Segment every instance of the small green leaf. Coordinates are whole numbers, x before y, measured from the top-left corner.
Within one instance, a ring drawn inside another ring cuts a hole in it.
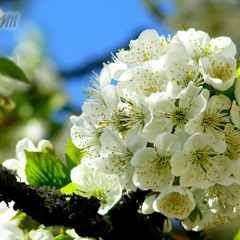
[[[11,60],[7,58],[1,57],[0,58],[0,75],[2,75],[13,79],[27,83],[30,83],[29,79],[27,77],[23,71]]]
[[[195,222],[196,219],[198,214],[198,208],[196,208],[190,213],[189,218],[191,222]]]
[[[83,156],[82,151],[78,148],[72,143],[72,138],[70,138],[67,144],[66,151],[65,156],[66,154],[66,160],[67,166],[69,170],[69,171],[73,168],[80,164]]]
[[[238,78],[240,74],[240,68],[237,68],[235,74],[235,78]]]
[[[26,213],[22,212],[18,210],[17,211],[17,212],[15,216],[11,218],[10,222],[11,221],[17,219],[23,218],[27,216]]]
[[[233,240],[240,240],[240,229],[234,237]]]
[[[58,189],[59,189],[71,182],[68,169],[67,168],[56,155],[52,155],[48,153],[36,152],[31,152],[25,151],[26,159],[27,159],[26,168],[25,173],[26,171],[27,180],[28,182],[36,187],[44,186],[45,185],[53,187],[54,186]]]
[[[70,182],[72,183],[69,183],[69,184],[65,186],[60,189],[61,193],[66,194],[67,195],[72,193],[77,190],[76,185],[75,187],[74,183]]]
[[[56,240],[72,240],[73,238],[68,235],[59,235],[53,238]]]

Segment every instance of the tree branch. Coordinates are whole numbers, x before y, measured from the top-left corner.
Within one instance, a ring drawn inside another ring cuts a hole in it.
[[[165,216],[158,213],[153,213],[149,215],[140,214],[138,211],[144,200],[147,192],[139,190],[130,194],[125,194],[115,208],[110,211],[109,215],[102,216],[97,213],[100,203],[96,198],[92,198],[88,199],[75,194],[67,195],[63,194],[59,191],[46,186],[38,188],[33,187],[17,181],[17,176],[15,172],[7,169],[0,164],[0,202],[3,201],[7,203],[14,201],[14,210],[18,209],[24,212],[35,220],[47,226],[61,225],[67,227],[74,228],[77,233],[82,237],[94,237],[98,239],[100,237],[105,240],[142,239],[161,240],[159,239],[169,240],[174,239],[169,235],[162,233]]]
[[[0,165],[0,200],[8,203],[11,201],[15,201],[14,208],[16,210],[18,209],[24,212],[35,220],[47,226],[62,225],[66,227],[74,228],[79,235],[85,237],[104,237],[111,231],[112,227],[108,219],[98,214],[97,211],[100,205],[99,201],[95,198],[91,198],[89,199],[73,194],[69,196],[62,194],[57,190],[51,189],[48,187],[41,187],[36,189],[25,184],[17,181],[15,173],[7,169]]]

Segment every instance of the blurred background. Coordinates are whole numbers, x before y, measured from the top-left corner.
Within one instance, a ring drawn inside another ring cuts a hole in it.
[[[64,158],[65,145],[70,136],[71,124],[69,120],[70,115],[80,115],[84,97],[82,86],[89,86],[88,79],[92,72],[99,73],[104,62],[111,61],[111,52],[114,53],[123,48],[127,49],[130,39],[136,39],[141,32],[146,29],[156,29],[160,35],[174,35],[179,28],[179,23],[187,28],[191,27],[208,32],[211,37],[230,36],[239,49],[240,45],[240,0],[234,0],[133,0],[129,1],[125,0],[120,1],[106,0],[83,1],[75,0],[62,1],[32,0],[0,0],[0,7],[4,13],[14,12],[18,14],[17,27],[0,28],[0,56],[10,57],[23,69],[31,81],[31,85],[16,82],[13,87],[9,86],[9,90],[7,94],[11,100],[9,107],[0,106],[0,161],[14,157],[16,143],[24,137],[30,138],[35,144],[42,139],[49,139],[54,143],[57,154]],[[232,239],[240,226],[238,220],[233,223],[225,225],[219,229],[209,231],[211,239]]]

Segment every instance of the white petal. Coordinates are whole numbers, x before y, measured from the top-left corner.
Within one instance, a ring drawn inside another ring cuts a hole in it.
[[[208,34],[202,31],[196,31],[195,29],[191,28],[186,31],[178,31],[176,35],[175,36],[175,41],[183,44],[184,45],[187,52],[190,57],[196,57],[198,58],[205,54],[206,50],[211,39],[210,38]]]
[[[236,100],[239,105],[240,105],[240,78],[239,76],[236,82],[235,89],[234,91]]]
[[[132,158],[131,160],[131,164],[134,166],[138,166],[145,162],[152,161],[152,159],[154,159],[156,155],[156,151],[152,148],[147,147],[147,148],[142,149],[136,152],[135,153]]]
[[[180,185],[184,187],[196,187],[202,189],[206,189],[214,184],[208,180],[207,175],[200,165],[201,164],[190,164],[186,172],[180,177]]]
[[[119,201],[122,195],[122,188],[120,184],[118,184],[114,189],[109,192],[108,197],[107,203],[103,204],[102,203],[98,211],[99,214],[103,215],[107,214],[110,209]]]
[[[234,100],[232,104],[232,107],[230,113],[232,122],[239,128],[240,128],[240,107],[236,105],[236,101]]]
[[[104,87],[103,87],[101,92],[105,103],[108,109],[112,111],[116,111],[119,103],[120,101],[120,99],[116,86],[112,85],[108,85]]]
[[[139,136],[134,136],[130,138],[126,145],[127,145],[127,147],[130,151],[130,152],[134,154],[136,152],[141,149],[144,149],[146,147],[147,143],[147,142],[143,137]]]
[[[206,134],[199,133],[195,133],[197,134],[192,135],[186,142],[184,146],[184,150],[189,152],[198,150],[203,149],[207,146],[211,146],[211,142],[209,138]]]
[[[153,205],[153,203],[157,195],[158,194],[152,194],[148,196],[147,196],[144,201],[142,205],[142,213],[145,214],[150,214],[154,212]]]
[[[185,126],[185,131],[190,134],[193,134],[199,132],[203,132],[204,130],[204,126],[202,124],[203,119],[203,115],[199,115],[201,116],[197,116],[192,119],[191,118]]]
[[[154,121],[149,124],[147,124],[144,128],[142,132],[143,137],[148,141],[152,143],[153,143],[158,135],[164,132],[170,132],[172,131],[172,127],[168,122]]]
[[[210,137],[212,146],[215,151],[219,153],[221,153],[225,152],[227,147],[226,138],[224,132],[217,131],[214,129],[208,129],[210,130],[206,131],[206,135],[208,135]]]
[[[170,162],[172,169],[172,174],[176,176],[180,176],[186,172],[188,168],[191,163],[191,155],[186,153],[187,152],[181,151],[176,153],[171,157]]]
[[[170,133],[161,133],[155,140],[155,142],[158,154],[160,155],[171,156],[176,152],[180,150],[181,146],[179,139],[174,135]]]
[[[119,62],[115,62],[117,63],[112,63],[108,65],[112,80],[113,79],[114,79],[118,80],[124,72],[128,69],[126,64]]]
[[[104,86],[112,84],[111,83],[111,72],[109,67],[110,66],[104,63],[103,66],[104,66],[100,73],[99,80],[100,88],[103,88]]]
[[[50,234],[52,233],[46,230],[36,229],[38,230],[34,230],[30,231],[29,236],[31,240],[54,240],[54,238],[52,234]]]
[[[24,150],[31,151],[38,151],[38,150],[34,145],[30,139],[26,138],[23,139],[17,143],[16,147],[16,151],[17,157],[19,160],[25,159],[25,154]]]
[[[221,55],[227,57],[233,57],[235,56],[237,51],[234,42],[230,39],[232,38],[226,37],[217,37],[219,38],[215,38],[210,41],[210,45],[209,52],[216,56],[217,55]]]
[[[126,147],[124,143],[120,137],[116,134],[114,133],[109,129],[105,129],[103,133],[101,135],[100,140],[102,145],[101,150],[101,154],[106,156],[109,154],[111,154],[116,151],[124,152],[126,151]]]
[[[233,172],[233,165],[231,160],[226,156],[221,155],[217,155],[210,159],[209,161],[209,165],[206,166],[207,174],[209,179],[213,182],[221,181],[223,179],[227,179]]]
[[[195,98],[200,91],[201,91],[202,87],[197,87],[193,85],[193,82],[190,82],[187,87],[188,88],[183,89],[183,91],[179,94],[178,99],[179,97],[179,106],[182,108],[187,108],[192,104],[195,99]]]

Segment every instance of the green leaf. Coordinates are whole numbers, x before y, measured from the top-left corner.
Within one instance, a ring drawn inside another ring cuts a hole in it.
[[[69,183],[69,184],[65,186],[60,189],[61,193],[66,194],[67,195],[72,193],[77,190],[76,185],[75,187],[74,183],[70,182],[72,183]]]
[[[36,152],[31,152],[25,151],[26,159],[27,159],[26,166],[26,170],[25,170],[28,182],[36,187],[44,186],[45,185],[53,187],[54,186],[58,189],[59,189],[71,182],[68,169],[67,168],[56,155],[52,155],[48,153]]]
[[[240,240],[240,229],[234,237],[233,240]]]
[[[72,138],[70,138],[67,144],[66,151],[65,156],[66,154],[66,160],[67,166],[69,170],[69,171],[73,168],[80,164],[83,156],[82,151],[78,148],[72,143]]]
[[[26,213],[22,212],[18,210],[17,211],[17,212],[15,216],[11,218],[10,222],[11,221],[17,219],[23,218],[27,216]]]
[[[199,214],[200,210],[199,212],[198,208],[196,208],[190,213],[189,218],[191,222],[195,222],[196,219],[198,214]]]
[[[237,68],[235,74],[235,78],[238,78],[240,75],[240,68]]]
[[[27,77],[23,71],[11,60],[7,58],[1,57],[0,58],[0,74],[7,77],[20,81],[27,83],[30,83],[29,79]]]
[[[53,238],[56,240],[72,240],[73,238],[68,235],[59,235]]]

